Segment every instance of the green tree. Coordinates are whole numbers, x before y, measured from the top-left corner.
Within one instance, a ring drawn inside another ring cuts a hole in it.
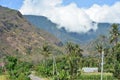
[[[112,28],[110,32],[110,42],[114,44],[115,45],[117,45],[119,36],[120,34],[118,26],[118,24],[112,24]]]
[[[53,55],[52,52],[52,48],[53,50],[52,46],[51,46],[47,44],[45,44],[42,49],[43,54],[45,57],[45,61],[46,59],[46,58],[50,56],[52,54],[53,64],[52,62],[53,66],[53,79],[55,79],[55,78],[58,74],[57,68],[56,61],[54,54]],[[45,65],[47,68],[46,64],[46,60],[45,63]],[[47,72],[47,69],[46,70]]]
[[[9,56],[7,57],[6,68],[9,73],[10,77],[11,80],[12,80],[30,80],[28,76],[30,74],[30,70],[32,67],[33,66],[29,63],[20,61],[15,57]],[[23,76],[22,79],[20,79],[21,77],[22,76]],[[24,77],[23,75],[24,73]],[[21,73],[22,73],[22,74],[21,75]]]
[[[120,62],[117,61],[114,68],[115,69],[114,73],[113,73],[116,78],[119,79],[120,79]]]
[[[116,47],[115,45],[114,48],[115,51],[114,52],[115,57],[114,58],[115,62],[114,67],[115,71],[114,69],[114,73],[113,73],[116,78],[120,79],[120,43],[117,43]]]
[[[118,71],[119,67],[119,63],[120,65],[119,61],[120,51],[119,36],[120,36],[119,25],[117,24],[112,24],[111,28],[112,26],[112,28],[110,32],[110,42],[114,44],[113,45],[111,48],[111,52],[110,50],[111,54],[109,57],[110,60],[111,58],[111,63],[113,60],[113,64],[112,64],[114,68],[113,73],[114,71],[114,76],[117,76],[115,77],[120,76],[116,74],[119,73],[119,69]],[[117,66],[116,67],[116,65],[117,65]]]
[[[77,79],[78,76],[80,76],[80,58],[82,57],[82,53],[81,52],[83,51],[80,47],[79,45],[71,43],[72,42],[68,42],[67,45],[66,49],[67,51],[69,64],[70,70],[69,68],[70,80],[74,80]]]

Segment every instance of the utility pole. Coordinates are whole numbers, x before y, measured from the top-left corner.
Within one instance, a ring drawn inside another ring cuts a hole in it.
[[[102,53],[101,62],[102,60],[101,65],[101,80],[103,80],[103,71],[104,59],[104,51],[102,49]]]

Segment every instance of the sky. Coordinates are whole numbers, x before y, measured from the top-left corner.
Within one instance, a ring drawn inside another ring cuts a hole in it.
[[[18,10],[22,5],[23,4],[23,0],[0,0],[0,5],[6,7],[7,7]]]
[[[18,10],[23,14],[26,15],[35,15],[44,16],[51,20],[53,22],[58,24],[57,28],[65,27],[65,29],[71,32],[85,33],[92,29],[95,30],[97,29],[97,24],[93,24],[92,22],[94,21],[98,23],[100,22],[105,23],[105,22],[110,23],[120,23],[120,0],[0,0],[0,5],[3,6]]]
[[[63,0],[62,4],[64,5],[68,5],[73,2],[77,4],[79,8],[80,7],[83,8],[81,7],[88,8],[94,4],[103,5],[107,4],[108,5],[113,5],[115,2],[120,1],[120,0]],[[24,1],[25,0],[0,0],[0,5],[14,9],[19,10],[22,5]]]
[[[109,5],[113,5],[115,2],[120,1],[120,0],[63,0],[63,4],[62,2],[63,5],[68,5],[73,2],[77,4],[78,7],[88,8],[94,4],[105,5],[105,4]],[[14,9],[19,10],[22,5],[24,1],[25,0],[0,0],[0,5]]]
[[[90,7],[94,4],[103,5],[107,4],[108,5],[113,5],[116,1],[120,1],[118,0],[64,0],[64,4],[67,5],[71,3],[71,2],[75,2],[78,6],[79,7],[89,8]]]

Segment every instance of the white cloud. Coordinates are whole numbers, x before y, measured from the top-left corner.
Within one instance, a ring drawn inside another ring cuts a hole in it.
[[[77,32],[81,33],[82,32],[86,32],[90,30],[91,29],[96,30],[97,28],[97,26],[92,24],[92,21],[101,22],[115,22],[120,23],[120,2],[118,2],[112,6],[111,7],[106,5],[102,6],[96,5],[96,4],[91,7],[87,9],[80,8],[74,3],[72,3],[66,6],[62,6],[62,4],[61,6],[62,0],[24,0],[24,2],[20,10],[23,14],[40,15],[45,16],[51,20],[52,21],[60,25],[61,26],[57,26],[60,28],[64,26],[67,30],[73,32]]]
[[[120,23],[120,2],[116,2],[115,4],[111,6],[105,5],[101,6],[94,4],[91,8],[87,9],[84,9],[84,10],[89,16],[93,21],[100,22],[116,23]]]

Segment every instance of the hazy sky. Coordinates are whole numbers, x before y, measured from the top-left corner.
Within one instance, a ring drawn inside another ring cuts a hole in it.
[[[66,30],[73,32],[80,32],[78,33],[84,32],[84,33],[90,30],[91,29],[95,30],[97,29],[97,25],[93,25],[92,22],[94,21],[98,23],[98,22],[107,23],[120,23],[120,0],[0,0],[0,5],[14,9],[19,10],[22,14],[27,15],[37,15],[44,16],[48,18],[53,22],[58,24],[59,26],[56,27],[60,28],[64,26]]]

